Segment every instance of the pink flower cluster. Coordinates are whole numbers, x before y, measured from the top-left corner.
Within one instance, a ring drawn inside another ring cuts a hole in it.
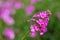
[[[31,20],[31,21],[35,22],[35,24],[30,26],[31,32],[31,37],[35,37],[36,35],[36,31],[39,31],[41,36],[42,35],[46,32],[47,32],[47,27],[50,15],[51,14],[49,10],[45,11],[43,11],[36,14],[35,14]]]
[[[3,21],[7,24],[10,25],[14,24],[14,20],[11,15],[15,14],[15,9],[17,9],[22,8],[23,4],[23,3],[13,0],[8,0],[4,2],[5,1],[1,0],[0,3],[0,18],[4,20]]]

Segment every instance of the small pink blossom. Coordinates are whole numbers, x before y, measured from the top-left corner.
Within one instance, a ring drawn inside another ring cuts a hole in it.
[[[23,7],[23,3],[21,2],[15,2],[14,7],[17,9],[19,9]]]
[[[47,33],[47,28],[45,27],[46,28],[42,27],[41,27],[39,31],[40,31],[40,35],[43,35],[46,31]]]
[[[6,24],[10,25],[14,24],[14,20],[11,16],[10,18],[10,12],[8,10],[4,10],[4,12],[2,11],[1,17],[4,21]]]
[[[36,32],[31,32],[30,35],[32,38],[36,37]]]
[[[41,0],[30,0],[31,4],[34,4],[40,1]]]
[[[25,10],[27,15],[31,15],[32,13],[35,9],[36,8],[32,5],[28,5],[30,6],[27,6]]]
[[[34,26],[33,26],[35,30],[35,31],[39,31],[39,28],[35,23]]]
[[[32,25],[30,26],[31,32],[35,32],[34,26]]]
[[[43,35],[45,33],[41,32],[40,31],[40,35]]]
[[[4,36],[9,39],[13,40],[15,37],[14,31],[10,28],[6,28],[4,31]]]
[[[44,11],[40,13],[40,17],[43,18],[45,18],[47,16],[46,11]]]
[[[44,24],[43,20],[41,19],[37,20],[36,22],[41,25],[42,24]]]
[[[9,25],[13,25],[14,23],[14,19],[10,16],[16,13],[15,12],[15,11],[13,7],[14,7],[13,4],[15,2],[10,1],[6,1],[6,3],[5,1],[0,9],[0,17],[5,23]]]
[[[3,18],[4,22],[9,25],[15,24],[14,23],[14,19],[11,17],[5,17],[7,18]]]

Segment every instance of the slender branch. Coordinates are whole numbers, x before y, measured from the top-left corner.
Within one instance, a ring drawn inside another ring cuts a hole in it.
[[[22,40],[24,40],[25,37],[28,36],[28,35],[30,31],[27,31],[21,39]]]

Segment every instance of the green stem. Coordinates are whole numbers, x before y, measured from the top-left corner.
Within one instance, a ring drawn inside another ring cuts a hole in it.
[[[22,40],[24,40],[25,37],[28,36],[28,35],[30,31],[27,31],[23,36],[21,39]]]

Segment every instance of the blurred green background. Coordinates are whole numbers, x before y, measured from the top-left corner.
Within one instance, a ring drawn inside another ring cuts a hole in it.
[[[60,0],[41,0],[43,1],[36,3],[38,4],[34,4],[35,8],[35,10],[32,14],[31,16],[27,16],[24,10],[25,9],[22,9],[16,10],[16,14],[13,16],[15,21],[15,24],[9,27],[12,27],[14,29],[18,29],[19,31],[18,35],[17,33],[14,40],[60,40]],[[47,10],[48,8],[51,12],[52,13],[50,18],[49,23],[47,27],[48,28],[48,32],[47,32],[42,36],[38,35],[40,34],[38,32],[37,35],[35,38],[31,38],[29,34],[30,32],[30,28],[29,28],[31,23],[26,21],[31,18],[32,18],[33,15],[38,12],[45,10]],[[4,29],[8,27],[8,25],[6,25],[1,19],[0,21],[0,40],[5,40],[5,37],[4,39],[2,32],[3,34]],[[22,0],[26,6],[30,4],[29,3],[28,1],[30,0]]]

